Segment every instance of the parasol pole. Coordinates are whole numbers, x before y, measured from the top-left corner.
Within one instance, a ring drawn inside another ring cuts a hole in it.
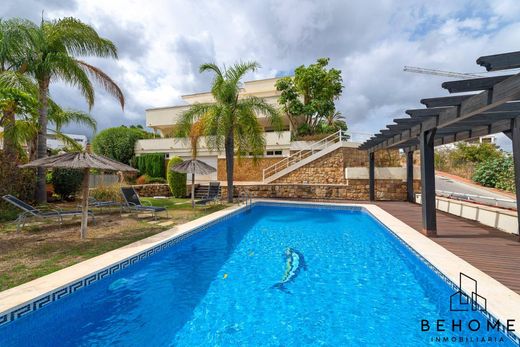
[[[192,208],[196,207],[195,206],[195,201],[194,194],[195,190],[194,185],[195,177],[195,173],[192,173],[192,177],[191,192],[191,200]]]
[[[80,236],[82,240],[86,238],[88,218],[88,207],[89,185],[89,179],[90,171],[87,167],[84,171],[83,181],[82,188],[82,214],[81,223]]]

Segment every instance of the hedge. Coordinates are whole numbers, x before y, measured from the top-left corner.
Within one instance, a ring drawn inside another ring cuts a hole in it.
[[[52,172],[52,177],[51,181],[54,187],[54,191],[63,199],[68,199],[76,193],[80,189],[82,182],[84,174],[81,170],[67,169],[54,169]]]
[[[164,163],[165,159],[165,155],[162,153],[152,153],[150,154],[145,154],[135,157],[132,162],[133,166],[139,170],[141,175],[147,175],[156,178],[160,177],[165,178],[165,167]]]
[[[187,174],[183,173],[174,172],[170,169],[175,165],[180,163],[184,161],[179,157],[173,157],[168,161],[167,176],[167,181],[173,196],[177,198],[182,198],[186,196],[186,184]]]

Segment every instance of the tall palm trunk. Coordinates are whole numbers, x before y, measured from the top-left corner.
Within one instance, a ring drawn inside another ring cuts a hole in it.
[[[47,125],[48,103],[48,95],[50,78],[46,76],[38,81],[39,89],[39,93],[38,97],[40,105],[39,106],[39,110],[37,144],[37,158],[39,159],[47,156]],[[45,203],[47,199],[46,192],[46,169],[39,167],[37,170],[37,180],[36,199],[38,203]]]
[[[231,129],[227,136],[225,140],[225,149],[226,161],[227,183],[227,201],[232,204],[233,201],[233,195],[234,191],[233,184],[234,160],[234,136],[233,129]]]
[[[16,163],[18,159],[18,149],[16,143],[13,138],[15,129],[15,114],[14,107],[8,106],[3,111],[3,124],[0,124],[4,129],[3,145],[3,149],[6,161],[13,163]]]

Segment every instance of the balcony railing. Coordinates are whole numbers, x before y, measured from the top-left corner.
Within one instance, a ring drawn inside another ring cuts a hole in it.
[[[135,149],[136,153],[166,152],[185,151],[189,151],[191,147],[189,140],[186,138],[159,138],[155,139],[145,139],[136,141]],[[289,131],[282,132],[268,132],[263,134],[266,140],[266,145],[268,148],[283,147],[289,147],[291,142],[291,135]],[[201,137],[199,144],[199,150],[208,149],[206,137]]]

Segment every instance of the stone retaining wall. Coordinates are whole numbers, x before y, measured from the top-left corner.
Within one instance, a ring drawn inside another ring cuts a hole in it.
[[[284,183],[305,184],[346,184],[345,171],[345,167],[368,167],[368,153],[353,147],[342,147],[285,175],[272,182],[278,184]],[[398,150],[384,150],[376,152],[375,163],[376,167],[400,167],[400,155]]]
[[[243,191],[247,191],[251,194],[253,198],[269,198],[292,199],[349,200],[369,200],[369,189],[368,180],[359,179],[361,180],[349,180],[348,184],[297,184],[283,183],[277,184],[239,185],[234,187],[234,195],[237,196]],[[376,200],[393,200],[402,201],[406,200],[406,183],[401,180],[376,180]],[[417,180],[413,183],[417,193],[420,191],[420,181]],[[222,196],[224,199],[227,195],[227,187],[222,187]]]
[[[143,185],[134,185],[132,186],[141,197],[166,196],[171,196],[171,192],[168,185],[166,184],[145,184]]]
[[[240,160],[235,157],[234,168],[234,181],[263,181],[263,169],[276,163],[283,159],[283,157],[276,157],[270,158],[268,157],[258,158],[256,162],[251,158],[240,158]],[[218,159],[217,178],[220,181],[226,181],[227,178],[226,159]]]

